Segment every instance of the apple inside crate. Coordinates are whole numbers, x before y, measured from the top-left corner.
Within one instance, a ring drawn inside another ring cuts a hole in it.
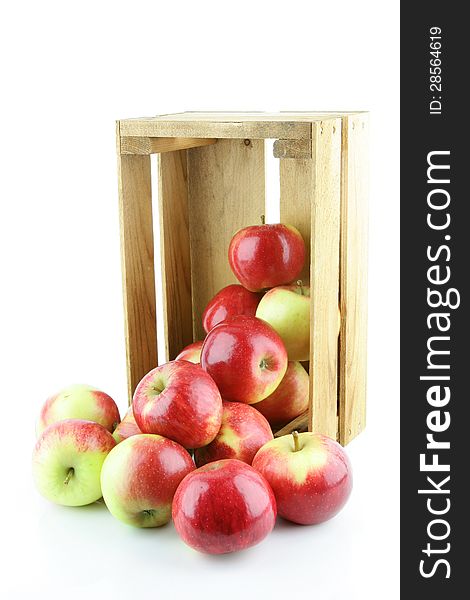
[[[368,136],[368,115],[363,112],[331,113],[187,113],[117,121],[117,138],[122,256],[129,400],[142,376],[157,365],[157,334],[164,337],[168,360],[174,359],[185,346],[205,337],[201,316],[208,302],[223,287],[237,282],[230,268],[227,256],[230,241],[237,230],[260,223],[260,216],[265,214],[265,139],[272,139],[275,158],[279,159],[280,179],[280,221],[297,227],[305,241],[307,254],[302,280],[310,283],[309,410],[275,434],[308,430],[325,434],[345,445],[364,428],[366,395]],[[163,296],[164,330],[157,332],[150,154],[158,154],[158,206],[161,242]]]

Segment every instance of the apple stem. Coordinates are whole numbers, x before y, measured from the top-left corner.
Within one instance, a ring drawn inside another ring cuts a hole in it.
[[[64,481],[64,485],[68,485],[69,482],[74,474],[74,469],[72,466],[68,471],[66,477]]]
[[[264,225],[265,225],[265,216],[264,214],[260,216],[261,224]]]
[[[297,282],[296,283],[299,288],[300,294],[300,295],[304,295],[303,290],[302,284],[303,286],[302,280],[297,280]]]
[[[294,441],[294,452],[296,452],[300,450],[299,434],[296,430],[292,432],[292,434]]]

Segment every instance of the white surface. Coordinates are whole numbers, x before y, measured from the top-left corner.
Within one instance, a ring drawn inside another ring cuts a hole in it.
[[[2,562],[1,589],[5,598],[115,598],[160,597],[208,599],[300,597],[303,588],[308,597],[388,600],[398,597],[398,126],[398,2],[338,1],[325,4],[238,1],[230,10],[219,2],[128,2],[100,3],[85,0],[78,5],[47,1],[2,4],[0,19],[0,49],[2,57],[2,106],[0,255],[2,279],[0,319],[2,404],[1,467]],[[347,447],[355,470],[355,488],[349,504],[337,518],[321,526],[308,528],[279,523],[273,534],[258,547],[236,555],[214,558],[196,554],[179,541],[171,524],[162,530],[140,531],[119,524],[100,505],[71,510],[47,504],[32,488],[29,459],[34,441],[34,421],[45,397],[71,382],[89,382],[112,394],[123,410],[126,402],[114,135],[114,119],[159,113],[202,110],[244,110],[366,109],[372,111],[369,407],[367,431]]]

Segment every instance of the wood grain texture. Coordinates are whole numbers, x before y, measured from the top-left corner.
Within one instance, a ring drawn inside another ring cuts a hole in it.
[[[159,206],[162,273],[164,335],[167,359],[172,361],[182,349],[193,341],[191,290],[191,265],[189,235],[187,172],[187,154],[185,150],[163,153],[158,157],[159,173]]]
[[[312,145],[311,140],[307,139],[301,140],[275,140],[273,147],[273,154],[275,158],[305,159],[309,159],[312,158]]]
[[[280,159],[280,218],[282,223],[293,225],[299,230],[305,242],[306,256],[304,267],[300,277],[305,283],[310,282],[310,250],[312,203],[314,195],[314,162],[310,159]]]
[[[221,121],[199,120],[196,115],[193,120],[161,120],[153,118],[143,119],[132,119],[120,121],[121,125],[121,135],[126,136],[205,138],[212,138],[265,139],[269,138],[296,139],[309,138],[311,131],[311,126],[309,122],[293,121],[257,121],[249,120]]]
[[[329,119],[313,125],[313,162],[314,176],[311,221],[311,327],[310,350],[310,383],[311,405],[309,430],[325,434],[333,438],[337,438],[338,388],[338,313],[339,291],[339,241],[340,219],[341,119]]]
[[[121,154],[141,154],[145,155],[159,153],[163,153],[182,150],[194,147],[206,146],[216,143],[218,139],[210,138],[192,138],[170,137],[143,137],[125,136],[121,138]]]
[[[119,199],[120,216],[121,248],[124,304],[126,352],[129,403],[131,403],[133,393],[137,384],[146,373],[157,365],[156,305],[154,265],[154,249],[152,219],[152,206],[150,160],[150,156],[121,156],[120,151],[119,123],[117,137]]]
[[[362,111],[284,111],[277,112],[251,111],[237,111],[233,112],[215,111],[206,112],[202,111],[187,111],[185,112],[159,115],[152,117],[146,117],[149,119],[163,121],[193,121],[197,120],[202,121],[225,122],[240,121],[255,121],[259,122],[268,121],[301,121],[306,122],[319,121],[330,118],[341,117],[348,114],[361,114]]]
[[[341,226],[340,301],[342,319],[340,335],[339,424],[340,443],[346,445],[365,427],[366,407],[367,347],[367,249],[368,225],[368,115],[346,116],[343,122]]]
[[[279,430],[274,433],[274,437],[280,437],[292,433],[293,431],[304,432],[308,430],[309,422],[309,412],[307,411],[302,414]]]
[[[296,112],[265,113],[261,112],[188,112],[120,120],[121,136],[220,138],[284,139],[289,140],[311,138],[311,123],[317,122],[350,114],[363,114],[359,111],[352,112],[348,111],[341,112],[333,111],[300,111]]]
[[[204,339],[204,334],[201,319],[202,313],[208,301],[223,287],[237,281],[230,269],[228,261],[228,246],[233,235],[240,228],[259,223],[260,217],[265,211],[264,142],[260,140],[252,140],[248,145],[242,140],[220,140],[216,145],[188,150],[188,181],[192,283],[193,327],[194,339]]]

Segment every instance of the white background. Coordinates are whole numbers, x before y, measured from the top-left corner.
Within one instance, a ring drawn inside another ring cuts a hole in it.
[[[1,588],[5,598],[134,598],[141,597],[208,599],[302,597],[372,599],[398,599],[398,461],[399,457],[398,338],[398,17],[398,2],[332,0],[328,3],[302,2],[210,1],[174,2],[62,2],[3,2],[0,17],[1,86],[1,216],[0,225],[1,297],[1,497],[2,537]],[[125,362],[121,292],[114,119],[188,110],[371,110],[370,330],[368,428],[347,448],[355,469],[355,488],[349,504],[337,518],[319,527],[295,527],[282,522],[262,544],[241,554],[213,558],[197,554],[179,541],[171,525],[159,530],[136,530],[115,521],[102,505],[70,510],[48,504],[31,486],[30,461],[36,416],[45,397],[71,382],[88,382],[109,392],[124,410],[126,403]]]

